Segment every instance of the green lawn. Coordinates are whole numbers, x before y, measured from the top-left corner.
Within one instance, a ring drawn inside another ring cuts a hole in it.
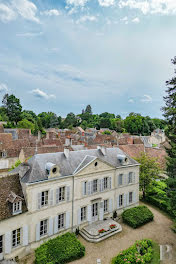
[[[150,264],[160,264],[160,249],[159,245],[155,242],[153,240],[153,250],[154,250],[153,254],[153,258]]]

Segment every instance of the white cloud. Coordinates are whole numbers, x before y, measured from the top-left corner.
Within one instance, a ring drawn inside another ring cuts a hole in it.
[[[128,17],[126,16],[122,18],[119,20],[123,22],[126,24],[128,24]]]
[[[42,12],[40,12],[41,15],[52,16],[57,16],[61,15],[61,11],[57,9],[49,9],[51,10],[46,10]]]
[[[85,5],[89,0],[68,0],[66,1],[67,5],[71,5],[84,7]]]
[[[81,18],[77,20],[77,23],[80,23],[88,21],[92,22],[97,21],[97,18],[95,16],[91,16],[85,15],[87,16],[82,16]]]
[[[127,101],[130,103],[134,103],[134,100],[132,98]]]
[[[141,20],[137,17],[133,19],[132,22],[135,23],[139,23],[140,21]]]
[[[6,84],[2,83],[0,83],[0,93],[6,93],[8,90],[8,88]]]
[[[144,95],[142,99],[140,100],[141,102],[150,103],[152,102],[152,97],[149,95]]]
[[[39,19],[36,17],[37,9],[36,5],[33,3],[27,0],[12,0],[12,6],[14,10],[15,11],[21,16],[25,19],[28,20],[38,23],[39,23]]]
[[[115,0],[98,0],[100,6],[109,7],[109,6],[113,6],[115,4]]]
[[[176,1],[174,0],[149,0],[151,1],[143,0],[139,0],[141,1],[135,0],[120,0],[119,5],[120,8],[127,7],[131,8],[132,9],[138,9],[144,14],[151,13],[151,14],[155,13],[166,14],[176,14]]]
[[[52,94],[48,94],[39,89],[35,89],[30,92],[31,93],[35,96],[41,98],[47,99],[47,100],[51,99],[55,99],[56,97],[56,96]]]
[[[5,23],[13,20],[16,18],[16,14],[15,13],[11,8],[6,5],[1,3],[0,6],[0,20]]]
[[[43,35],[43,32],[27,32],[25,33],[17,33],[16,36],[21,37],[35,37]]]

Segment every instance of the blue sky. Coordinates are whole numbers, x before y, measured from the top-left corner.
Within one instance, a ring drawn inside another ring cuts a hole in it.
[[[19,97],[24,108],[38,113],[44,111],[52,111],[64,117],[68,112],[80,113],[87,104],[91,104],[95,114],[107,111],[124,116],[131,112],[136,112],[153,117],[162,117],[160,109],[164,104],[162,99],[165,89],[165,81],[173,76],[173,68],[170,61],[176,54],[176,0],[35,0],[0,0],[0,101],[5,92],[12,93]]]

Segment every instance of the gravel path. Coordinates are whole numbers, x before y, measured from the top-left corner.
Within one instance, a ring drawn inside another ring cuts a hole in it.
[[[147,205],[154,214],[154,221],[147,224],[137,229],[133,229],[126,225],[122,223],[122,232],[111,237],[97,244],[87,242],[81,237],[79,237],[80,242],[85,245],[86,249],[86,255],[82,259],[71,262],[70,264],[96,264],[96,259],[100,258],[103,264],[110,264],[112,258],[117,255],[120,251],[129,247],[137,240],[147,238],[152,239],[157,242],[161,245],[165,245],[167,244],[172,245],[173,249],[173,260],[168,262],[162,262],[162,264],[176,264],[176,235],[170,228],[172,221],[166,216],[156,209]],[[19,264],[32,264],[34,259],[32,254],[31,257],[23,260]]]

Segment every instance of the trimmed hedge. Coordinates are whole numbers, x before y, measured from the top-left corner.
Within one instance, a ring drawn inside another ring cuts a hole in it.
[[[122,214],[122,216],[123,222],[129,225],[134,228],[136,228],[143,225],[144,224],[149,222],[153,220],[154,217],[152,212],[145,206],[138,206],[125,210]]]
[[[134,245],[127,249],[120,252],[120,254],[116,256],[116,257],[112,259],[112,264],[130,264],[149,264],[151,261],[153,257],[153,244],[152,240],[146,239],[142,240],[136,241]]]
[[[85,248],[79,241],[76,237],[75,234],[69,232],[48,241],[35,250],[35,258],[36,256],[35,263],[38,264],[63,264],[79,259],[85,255]]]

